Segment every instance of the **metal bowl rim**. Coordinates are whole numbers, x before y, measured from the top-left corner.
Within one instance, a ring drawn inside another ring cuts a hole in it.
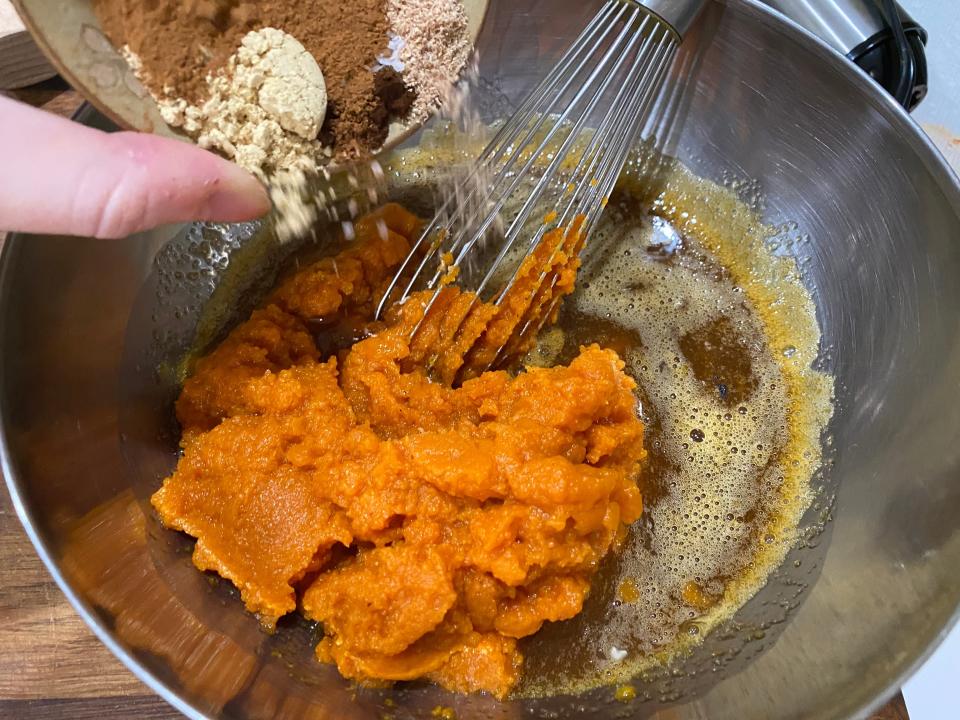
[[[902,135],[912,150],[925,158],[925,165],[934,177],[956,215],[960,220],[960,180],[934,143],[905,110],[861,69],[841,55],[817,36],[759,0],[716,0],[724,5],[739,4],[760,22],[773,22],[805,40],[812,52],[838,72],[845,73],[871,103]],[[110,631],[84,600],[75,593],[59,569],[33,522],[19,489],[18,477],[8,438],[7,408],[0,404],[0,468],[15,511],[27,535],[47,570],[76,612],[102,643],[141,681],[177,710],[192,720],[213,720],[183,699],[119,643]],[[864,717],[880,706],[933,654],[955,625],[960,624],[960,602],[952,616],[938,634],[910,664],[893,678],[873,700],[862,705],[851,717]],[[7,238],[0,254],[0,310],[6,307],[12,259],[20,242],[29,241],[29,234],[12,233]],[[0,353],[0,401],[6,394],[5,355]],[[0,338],[6,335],[6,315],[0,311]],[[19,0],[13,0],[16,7],[20,7]],[[96,102],[91,104],[102,112]]]

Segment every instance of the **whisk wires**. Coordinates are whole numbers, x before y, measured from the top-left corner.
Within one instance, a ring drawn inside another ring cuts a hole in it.
[[[544,259],[538,278],[524,286],[529,306],[560,301],[550,296],[559,279],[554,256],[563,253],[579,253],[596,223],[657,98],[680,41],[671,28],[631,0],[608,0],[554,67],[499,130],[420,235],[388,287],[376,309],[379,318],[391,302],[403,302],[418,290],[433,291],[423,310],[423,318],[429,314],[454,271],[459,288],[474,293],[474,300],[501,305],[508,296],[516,304],[516,293],[510,293],[522,273],[530,274],[529,259],[545,241],[552,247],[536,254]],[[531,312],[516,330],[522,335],[534,333],[551,313]]]

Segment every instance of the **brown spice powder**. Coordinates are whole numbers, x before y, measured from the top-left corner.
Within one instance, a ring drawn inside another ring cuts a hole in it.
[[[329,107],[320,139],[334,147],[339,154],[354,155],[378,148],[385,140],[391,115],[396,116],[409,102],[398,102],[398,96],[406,93],[399,76],[372,72],[378,55],[385,51],[389,29],[384,0],[321,0],[313,3],[296,0],[267,0],[255,3],[232,0],[93,0],[94,8],[108,37],[118,48],[127,45],[140,58],[148,87],[158,96],[182,97],[192,104],[201,105],[207,93],[206,76],[224,66],[247,32],[265,27],[275,27],[297,38],[317,60],[325,77]]]

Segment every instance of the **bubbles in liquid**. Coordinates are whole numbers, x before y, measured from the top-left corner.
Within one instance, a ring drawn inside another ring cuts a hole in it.
[[[811,369],[818,352],[819,334],[812,298],[800,281],[793,258],[767,242],[776,232],[757,221],[758,196],[753,187],[726,188],[693,178],[681,167],[669,167],[653,198],[646,179],[626,178],[585,250],[576,292],[565,301],[557,326],[544,331],[527,361],[543,366],[571,360],[581,344],[596,342],[620,353],[638,384],[640,414],[647,424],[645,442],[649,455],[641,484],[646,509],[619,550],[602,563],[582,613],[567,622],[550,623],[522,644],[526,658],[520,695],[538,696],[624,683],[651,666],[667,663],[734,613],[759,589],[794,541],[800,516],[810,502],[809,481],[820,461],[820,435],[829,417],[832,379]],[[430,145],[402,156],[405,167],[419,166],[429,180],[431,168],[450,160],[442,142]],[[402,194],[416,203],[418,183],[399,183]],[[650,167],[640,158],[631,168]]]
[[[639,387],[649,456],[641,482],[645,504],[645,516],[633,527],[622,549],[601,568],[583,613],[569,622],[550,625],[524,643],[527,656],[522,694],[537,695],[581,690],[627,679],[696,642],[748,600],[782,558],[794,538],[792,530],[809,502],[807,483],[819,460],[819,432],[829,415],[830,380],[792,359],[815,357],[819,335],[808,293],[784,268],[787,258],[776,259],[759,244],[728,253],[735,261],[724,265],[713,250],[721,243],[749,245],[751,240],[735,222],[724,237],[724,226],[697,215],[700,208],[725,202],[731,214],[750,212],[717,187],[714,191],[681,174],[675,181],[681,188],[665,217],[645,215],[641,202],[628,196],[609,209],[586,250],[579,288],[566,302],[557,327],[533,358],[539,363],[567,362],[582,344],[596,342],[618,350]],[[765,313],[752,300],[761,294],[738,278],[771,276],[789,287],[774,289],[792,300],[786,319]],[[613,645],[626,651],[627,656],[613,663],[608,651]],[[565,646],[563,668],[556,668],[557,643]],[[624,585],[635,590],[624,603]],[[810,393],[794,392],[802,384]]]
[[[549,624],[523,644],[526,660],[521,695],[541,695],[612,685],[633,689],[628,680],[650,665],[661,664],[703,637],[754,594],[791,545],[799,516],[809,503],[808,481],[820,460],[819,435],[829,417],[832,380],[812,370],[819,339],[812,300],[798,280],[794,262],[764,245],[771,233],[730,190],[699,181],[676,168],[654,199],[641,200],[641,190],[613,198],[586,250],[577,291],[565,301],[558,324],[543,331],[528,361],[546,365],[569,361],[583,344],[595,342],[620,352],[638,385],[639,411],[647,425],[645,443],[649,456],[641,482],[646,510],[620,547],[600,568],[583,612],[571,621]],[[424,215],[430,215],[433,182],[463,151],[444,153],[428,143],[428,149],[397,154],[387,172],[394,179],[391,196]],[[200,248],[205,263],[225,262],[214,249]],[[231,269],[244,265],[231,253]]]

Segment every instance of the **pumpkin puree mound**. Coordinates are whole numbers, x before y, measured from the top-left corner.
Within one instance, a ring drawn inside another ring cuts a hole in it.
[[[516,641],[537,631],[544,622],[568,619],[580,612],[597,565],[643,508],[637,485],[644,427],[636,416],[635,386],[615,352],[590,345],[567,367],[529,368],[513,377],[505,372],[463,372],[465,351],[443,347],[442,323],[458,303],[492,321],[509,324],[505,316],[450,286],[411,349],[412,311],[404,309],[369,337],[324,360],[307,326],[319,319],[372,315],[372,305],[393,269],[402,261],[419,224],[414,216],[390,204],[357,225],[358,243],[335,258],[319,261],[283,282],[267,302],[196,366],[176,405],[183,432],[183,456],[152,500],[165,525],[196,536],[194,565],[232,580],[247,606],[268,627],[295,608],[323,624],[325,636],[316,650],[320,660],[335,662],[343,676],[367,682],[429,678],[456,692],[486,691],[503,698],[518,681],[522,659]],[[403,307],[423,308],[422,296]],[[438,344],[428,353],[423,336]],[[449,378],[470,377],[452,388]],[[536,301],[551,313],[556,303]],[[439,359],[440,374],[426,372]]]

